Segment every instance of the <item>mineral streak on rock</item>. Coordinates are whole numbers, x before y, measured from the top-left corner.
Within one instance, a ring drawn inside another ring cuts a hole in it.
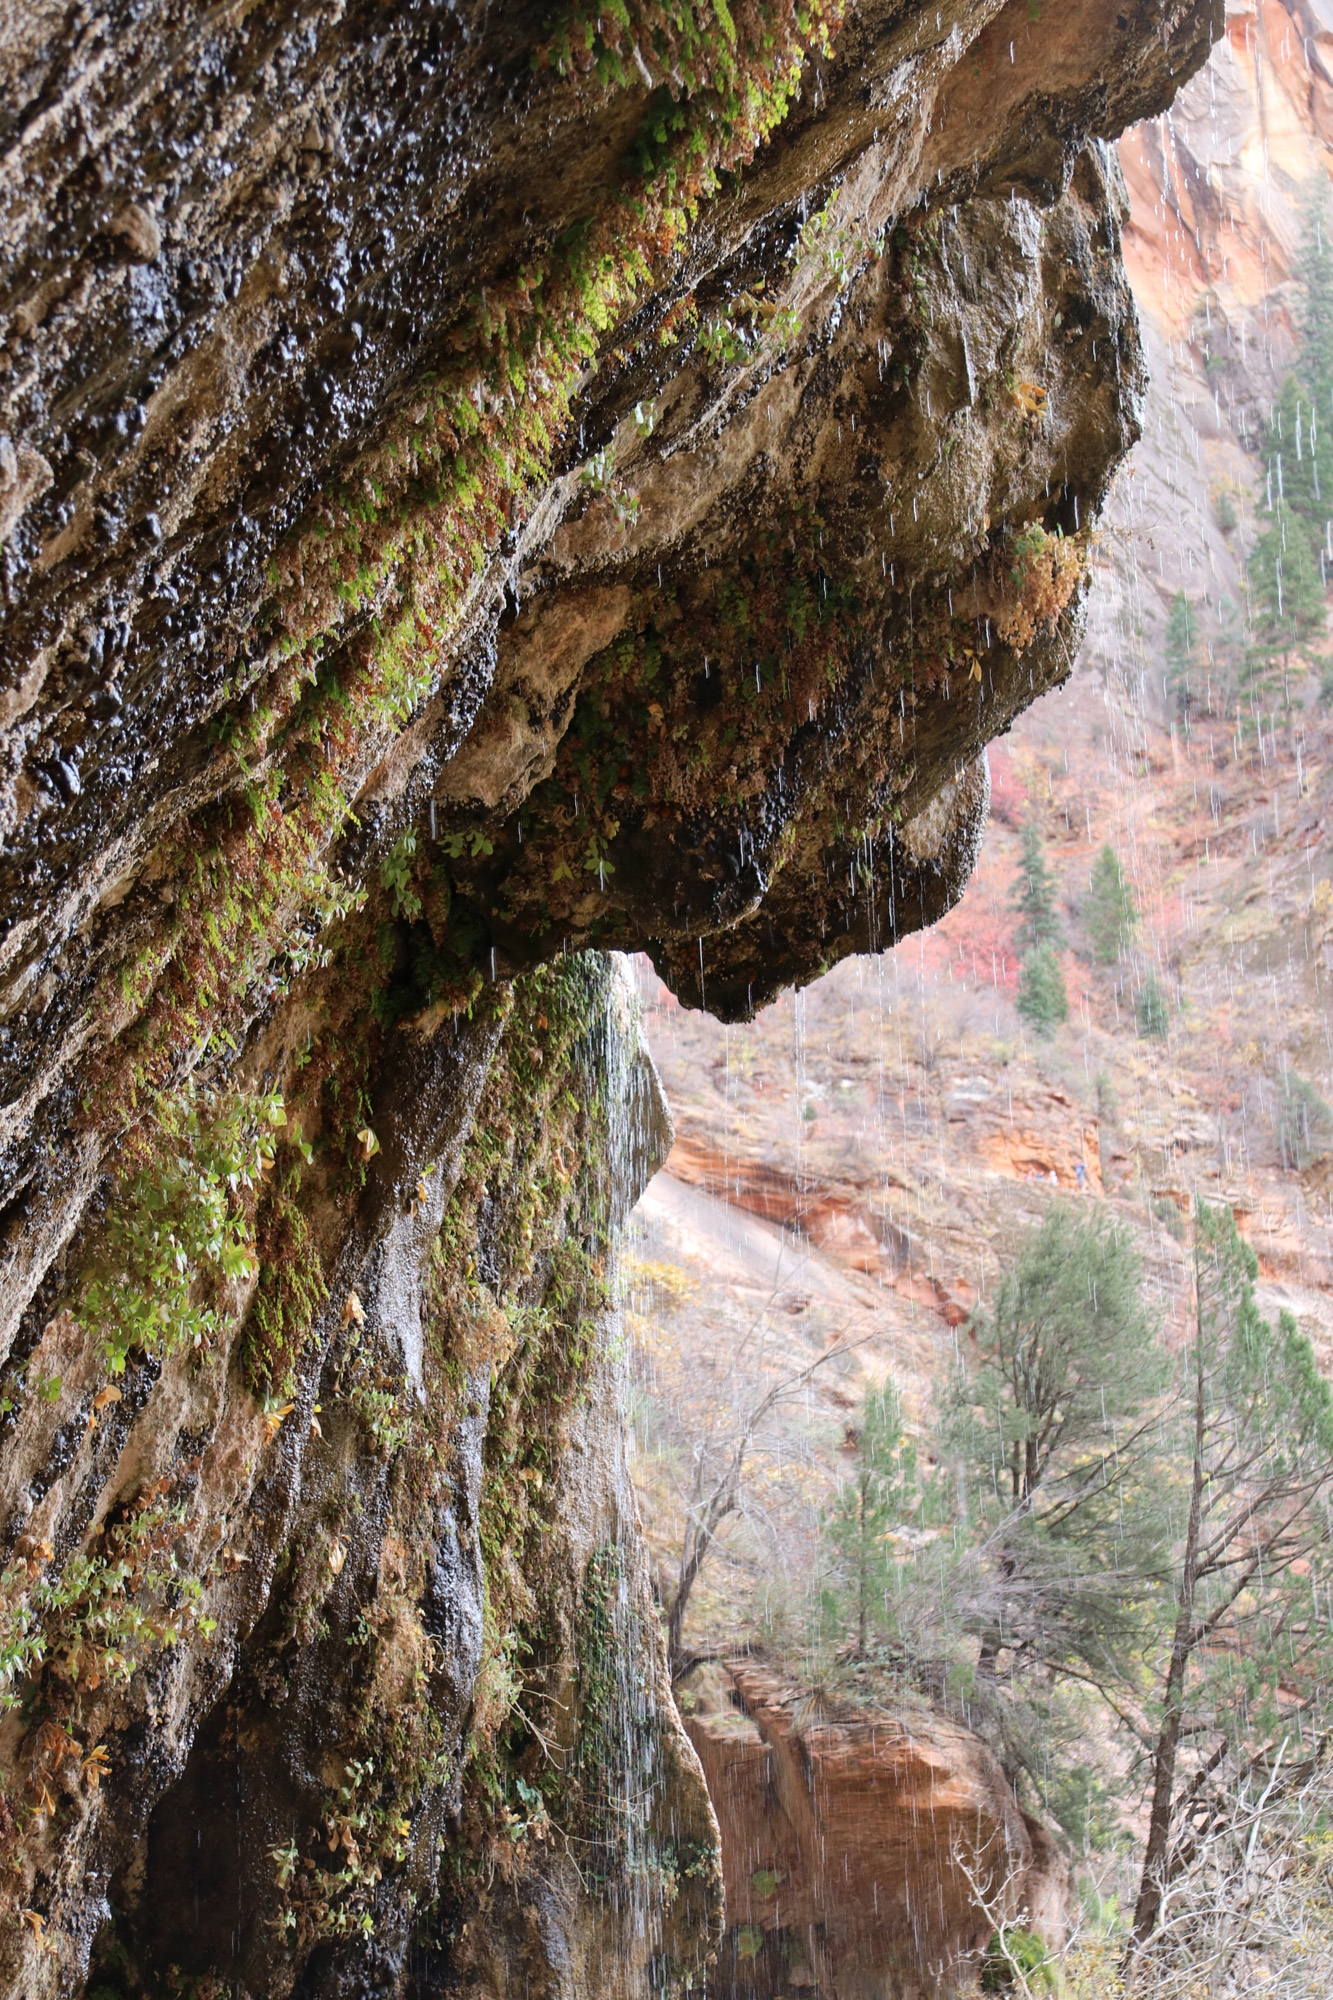
[[[608,973],[578,966],[578,947],[646,948],[682,998],[736,1018],[838,959],[927,924],[960,893],[986,811],[985,742],[1070,663],[1089,532],[1138,419],[1140,347],[1119,256],[1120,184],[1108,140],[1169,101],[1221,27],[1221,0],[1073,0],[1046,19],[1026,0],[547,9],[395,0],[202,10],[152,0],[129,15],[45,2],[0,26],[0,563],[0,1340],[4,1377],[3,1669],[16,1702],[0,1725],[9,1991],[51,1993],[165,1969],[255,1992],[438,1991],[522,1951],[531,1991],[592,1992],[599,1951],[660,1986],[692,1975],[715,1919],[708,1805],[661,1682],[632,1525],[614,1500],[614,1423],[591,1424],[615,1213],[643,1177],[649,1099]],[[649,1862],[611,1839],[574,1734],[637,1618],[643,1659],[632,1724],[602,1730],[661,1778]],[[628,1889],[585,1899],[556,1807],[619,1883],[658,1882],[652,1923]],[[254,1785],[223,1828],[220,1772]],[[215,1843],[184,1887],[189,1827]]]
[[[952,1992],[991,1938],[995,1914],[1034,1926],[1058,1948],[1066,1903],[1068,1868],[1049,1832],[1019,1808],[994,1754],[963,1726],[928,1713],[823,1712],[759,1664],[739,1663],[726,1674],[731,1705],[687,1720],[721,1821],[728,1923],[749,1954],[723,1954],[714,1989],[724,1995],[813,1986],[839,1996],[882,1993],[896,1977],[911,1991]],[[978,1907],[978,1889],[991,1907],[990,1921]]]

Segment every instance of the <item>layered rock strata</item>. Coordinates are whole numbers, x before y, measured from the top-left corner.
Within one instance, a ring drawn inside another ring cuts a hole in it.
[[[984,743],[1072,657],[1088,532],[1135,425],[1141,372],[1110,137],[1171,98],[1219,26],[1215,0],[1069,6],[1044,23],[1026,0],[609,9],[386,3],[198,10],[154,0],[129,16],[42,4],[0,27],[3,630],[0,657],[0,1344],[4,1353],[3,1779],[8,1990],[33,1995],[170,1976],[271,1994],[482,1987],[593,1992],[599,1952],[632,1984],[690,1978],[716,1927],[708,1808],[662,1689],[633,1527],[618,1503],[605,1348],[615,1213],[637,1185],[634,1062],[612,1058],[615,990],[582,947],[645,947],[682,996],[734,1017],[853,950],[880,947],[944,910],[966,879],[985,809]],[[604,1761],[655,1776],[633,1830],[608,1817]]]

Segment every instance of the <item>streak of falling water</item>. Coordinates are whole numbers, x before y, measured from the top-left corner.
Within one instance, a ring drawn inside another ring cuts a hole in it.
[[[603,1009],[587,1054],[587,1087],[599,1095],[604,1123],[604,1150],[597,1170],[608,1230],[602,1259],[614,1301],[604,1333],[604,1355],[615,1401],[600,1457],[611,1466],[610,1486],[584,1566],[578,1611],[579,1713],[571,1764],[584,1801],[584,1816],[575,1851],[581,1884],[593,1887],[601,1912],[602,1991],[627,1995],[658,1990],[661,1964],[691,1949],[691,1936],[666,1935],[690,1827],[672,1790],[669,1733],[677,1726],[665,1675],[631,1472],[632,1438],[627,1416],[631,1359],[626,1344],[623,1247],[626,1220],[648,1176],[661,1162],[670,1130],[655,1068],[642,1039],[639,1002],[629,961],[612,955]]]

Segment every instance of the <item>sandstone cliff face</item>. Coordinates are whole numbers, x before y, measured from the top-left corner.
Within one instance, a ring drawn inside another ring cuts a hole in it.
[[[592,1991],[687,1980],[717,1930],[714,1827],[662,1680],[608,1381],[615,1222],[653,1157],[651,1090],[609,972],[578,947],[642,945],[687,1000],[741,1016],[784,985],[930,921],[960,893],[985,809],[984,742],[1066,669],[1078,626],[1085,536],[1136,423],[1140,350],[1119,254],[1121,182],[1105,140],[1170,99],[1219,25],[1205,0],[1071,7],[1035,26],[1027,1],[661,9],[438,8],[362,3],[269,11],[34,7],[0,29],[3,160],[0,721],[0,1344],[4,1352],[4,1977],[22,1994],[193,1979],[201,1992]],[[625,1827],[618,1791],[657,1802]]]
[[[718,1993],[763,2000],[791,1991],[816,1990],[826,2000],[916,2000],[956,1992],[989,1941],[998,1919],[1023,1919],[1059,1946],[1068,1871],[1049,1832],[1020,1811],[996,1758],[969,1730],[938,1717],[853,1711],[830,1714],[762,1666],[745,1664],[728,1670],[731,1708],[688,1721],[716,1806],[721,1829],[729,1932],[714,1979]]]

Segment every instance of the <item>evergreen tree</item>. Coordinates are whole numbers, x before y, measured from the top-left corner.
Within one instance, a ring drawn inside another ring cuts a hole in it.
[[[1056,885],[1045,858],[1043,842],[1035,821],[1028,820],[1022,829],[1020,872],[1011,897],[1011,906],[1021,919],[1016,935],[1019,952],[1042,946],[1058,946],[1062,941],[1062,932],[1055,906]]]
[[[1068,1015],[1068,1001],[1057,949],[1064,937],[1055,907],[1056,885],[1047,863],[1039,829],[1033,820],[1023,825],[1020,870],[1011,898],[1011,906],[1020,919],[1015,938],[1021,955],[1021,976],[1017,1007],[1039,1035],[1048,1036]]]
[[[1268,516],[1268,524],[1251,553],[1249,565],[1254,636],[1247,663],[1246,678],[1252,687],[1265,692],[1274,689],[1279,670],[1285,677],[1293,658],[1308,656],[1312,643],[1325,631],[1324,583],[1308,526],[1283,498],[1276,498]]]
[[[1040,945],[1029,950],[1022,962],[1019,992],[1015,1003],[1017,1010],[1030,1024],[1037,1035],[1045,1039],[1068,1018],[1068,998],[1062,969],[1056,952],[1048,945]]]
[[[1325,396],[1321,415],[1318,390],[1306,374],[1310,351],[1302,350],[1300,375],[1289,374],[1271,411],[1263,443],[1266,511],[1283,504],[1302,521],[1312,553],[1317,557],[1333,507],[1333,429]]]
[[[1326,182],[1320,176],[1306,219],[1300,270],[1305,295],[1299,316],[1301,336],[1301,372],[1321,427],[1327,420],[1333,430],[1333,280],[1333,202]],[[1333,512],[1333,490],[1323,486]]]
[[[1241,677],[1246,651],[1244,624],[1239,606],[1228,596],[1223,596],[1217,605],[1214,635],[1207,644],[1205,672],[1208,705],[1214,714],[1230,712]]]
[[[1277,1135],[1283,1166],[1289,1170],[1304,1171],[1318,1160],[1328,1157],[1333,1150],[1333,1111],[1312,1083],[1289,1068],[1283,1076],[1277,1110]]]
[[[1083,923],[1096,961],[1104,965],[1115,964],[1131,941],[1138,922],[1138,914],[1129,881],[1111,846],[1106,844],[1093,866],[1088,894],[1083,911]]]
[[[909,1518],[917,1504],[915,1450],[904,1438],[901,1404],[891,1381],[868,1393],[855,1445],[855,1469],[825,1516],[824,1533],[837,1561],[842,1589],[831,1596],[830,1609],[850,1608],[855,1625],[858,1655],[865,1656],[872,1628],[889,1623],[896,1580],[904,1562],[893,1541],[893,1530]]]
[[[1154,975],[1150,974],[1143,983],[1136,1002],[1136,1024],[1139,1035],[1147,1039],[1166,1039],[1169,1029],[1169,1005],[1165,991]]]
[[[1333,570],[1327,555],[1333,533],[1333,245],[1328,188],[1321,181],[1309,207],[1299,272],[1304,296],[1300,314],[1301,345],[1298,372],[1289,375],[1271,412],[1262,443],[1264,467],[1263,514],[1267,523],[1248,561],[1255,638],[1247,662],[1246,679],[1259,690],[1270,691],[1280,670],[1284,679],[1294,659],[1308,658],[1326,632],[1325,595]]]
[[[1184,592],[1180,590],[1173,598],[1164,639],[1167,691],[1179,715],[1186,719],[1198,702],[1200,634],[1198,614]]]
[[[1085,1216],[1058,1205],[1026,1236],[989,1312],[973,1316],[977,1365],[958,1370],[941,1435],[941,1455],[957,1467],[962,1508],[976,1549],[970,1595],[961,1620],[980,1640],[979,1672],[993,1679],[1001,1652],[1033,1671],[1114,1677],[1139,1628],[1139,1614],[1160,1571],[1162,1526],[1154,1506],[1154,1404],[1167,1379],[1167,1364],[1143,1305],[1140,1262],[1127,1235],[1101,1210]]]

